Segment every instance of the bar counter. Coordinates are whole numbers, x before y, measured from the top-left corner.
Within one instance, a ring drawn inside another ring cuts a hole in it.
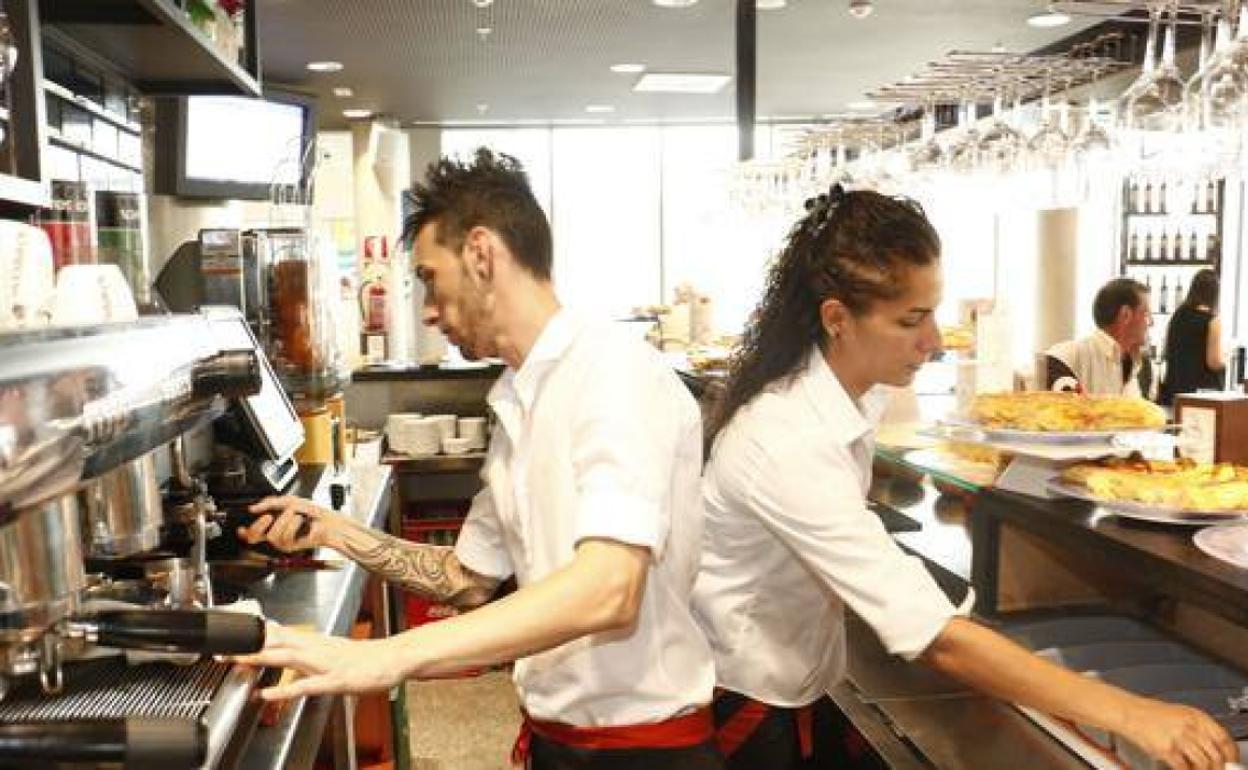
[[[1234,649],[1241,640],[1235,627],[1248,624],[1248,572],[1207,557],[1191,543],[1194,528],[1136,522],[1107,514],[1093,504],[1074,500],[1047,500],[994,489],[908,464],[898,452],[883,448],[877,452],[876,475],[870,494],[872,507],[903,549],[921,558],[953,602],[960,603],[969,588],[975,589],[975,617],[991,626],[1011,618],[1060,615],[1105,610],[1139,617],[1244,671],[1243,662],[1219,653]],[[846,619],[850,653],[847,678],[832,695],[885,760],[894,768],[938,767],[953,770],[1008,766],[1015,770],[1061,770],[1088,765],[1011,705],[980,695],[920,664],[910,664],[885,652],[872,631],[852,615]],[[1095,595],[1020,609],[1001,606],[1006,594],[1014,589],[1018,538],[1032,539],[1054,555],[1057,563],[1081,575],[1104,576],[1104,582],[1090,581]],[[1195,606],[1217,632],[1184,632],[1179,607]]]
[[[367,573],[358,565],[325,548],[315,555],[322,558],[345,562],[341,569],[281,574],[252,586],[247,594],[259,601],[266,617],[286,625],[296,625],[332,635],[347,635],[360,608]],[[312,767],[321,738],[338,695],[296,699],[286,704],[276,725],[259,726],[259,705],[253,702],[244,711],[218,767],[245,770],[298,770]],[[380,526],[387,514],[391,490],[391,469],[385,466],[361,464],[349,467],[350,495],[342,512],[370,526]],[[329,506],[328,488],[323,467],[303,468],[293,494],[310,497],[320,504]],[[281,671],[264,670],[259,678],[262,685],[274,682]],[[218,700],[237,698],[238,694],[225,687],[216,695]]]

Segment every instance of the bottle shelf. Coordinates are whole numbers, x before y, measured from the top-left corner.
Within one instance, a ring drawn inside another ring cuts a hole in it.
[[[1187,267],[1194,268],[1216,268],[1218,264],[1216,261],[1208,260],[1185,260],[1181,261],[1159,260],[1128,260],[1124,263],[1126,267],[1154,267],[1177,268]]]

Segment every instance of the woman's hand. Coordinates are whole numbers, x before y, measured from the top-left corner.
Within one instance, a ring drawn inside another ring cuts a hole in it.
[[[352,640],[291,629],[271,622],[267,625],[265,647],[259,653],[233,658],[239,663],[264,667],[282,667],[296,670],[303,676],[292,682],[267,688],[260,692],[261,699],[270,701],[330,693],[358,694],[389,690],[403,681],[405,668],[397,656],[396,648],[385,640]]]
[[[1238,762],[1238,747],[1223,727],[1202,711],[1191,707],[1138,697],[1134,697],[1124,716],[1126,722],[1119,733],[1148,754],[1163,761],[1173,770],[1223,770],[1227,763]]]
[[[348,519],[338,514],[320,507],[306,499],[293,496],[267,497],[249,507],[249,511],[258,517],[250,526],[238,528],[238,536],[250,545],[266,541],[284,552],[304,550],[324,546],[335,548],[340,541],[339,535],[350,525]]]

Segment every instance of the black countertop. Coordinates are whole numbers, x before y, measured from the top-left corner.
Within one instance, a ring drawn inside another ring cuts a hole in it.
[[[505,369],[505,364],[492,362],[483,364],[449,365],[373,365],[360,368],[352,373],[352,382],[412,381],[429,380],[496,379]]]
[[[326,634],[343,635],[349,631],[360,607],[367,572],[349,560],[342,569],[284,574],[254,585],[247,593],[259,601],[267,617],[283,624],[304,626]],[[334,696],[294,699],[285,707],[276,725],[257,727],[238,754],[235,766],[243,770],[291,770],[312,766],[316,745],[328,719]],[[351,495],[343,512],[370,526],[379,526],[386,516],[391,489],[391,469],[386,466],[357,465],[350,468]],[[328,487],[322,483],[323,468],[304,468],[294,493],[310,497],[328,507]],[[322,548],[317,557],[341,560],[340,554]]]

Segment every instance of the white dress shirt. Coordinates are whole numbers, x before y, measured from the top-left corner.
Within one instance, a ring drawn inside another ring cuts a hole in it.
[[[692,617],[689,601],[697,569],[702,523],[699,480],[701,465],[701,422],[695,401],[657,352],[613,323],[589,323],[564,309],[550,320],[519,370],[506,369],[487,398],[498,419],[483,472],[486,488],[476,496],[456,545],[457,558],[471,570],[500,579],[514,574],[520,587],[539,580],[572,561],[576,545],[585,538],[601,538],[649,548],[652,556],[638,620],[633,631],[594,634],[515,662],[514,677],[524,709],[534,718],[582,726],[608,726],[652,723],[685,713],[710,701],[715,678],[709,648]]]
[[[1123,381],[1123,364],[1124,352],[1118,342],[1102,330],[1098,329],[1085,338],[1058,343],[1048,350],[1047,354],[1065,364],[1075,375],[1084,394],[1140,396],[1139,377],[1142,364],[1142,356],[1133,358],[1128,380]]]
[[[805,706],[830,690],[844,675],[846,657],[843,606],[847,604],[873,628],[889,651],[909,659],[919,656],[957,611],[917,558],[904,555],[866,504],[874,448],[872,431],[890,393],[879,387],[863,395],[861,408],[849,397],[816,347],[803,370],[790,382],[775,383],[739,410],[717,439],[704,477],[703,494],[707,514],[703,562],[694,593],[694,612],[712,644],[719,685],[778,707]]]

